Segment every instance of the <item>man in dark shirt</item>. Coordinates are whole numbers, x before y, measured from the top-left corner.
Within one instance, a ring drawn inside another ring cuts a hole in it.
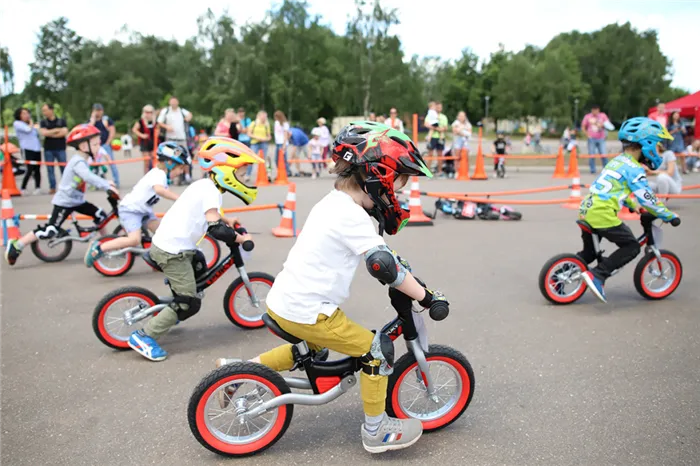
[[[64,119],[56,117],[53,104],[47,103],[42,106],[42,113],[45,118],[40,123],[40,133],[44,138],[44,157],[46,162],[66,162],[66,136],[68,132],[66,121]],[[55,165],[47,165],[47,169],[50,187],[50,194],[56,193]],[[61,174],[65,170],[65,165],[60,166]]]
[[[112,119],[104,114],[104,109],[101,103],[95,103],[92,108],[92,111],[89,123],[95,126],[100,130],[101,136],[101,143],[102,147],[107,153],[112,161],[114,160],[114,154],[111,146],[111,142],[115,135],[116,130]],[[114,183],[118,189],[120,185],[119,180],[119,173],[116,164],[111,164],[110,166]]]

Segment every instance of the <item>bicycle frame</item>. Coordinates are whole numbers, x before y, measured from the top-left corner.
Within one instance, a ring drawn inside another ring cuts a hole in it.
[[[331,402],[346,392],[357,383],[354,373],[362,369],[361,358],[349,357],[333,361],[315,361],[306,342],[302,341],[293,345],[296,363],[300,363],[307,375],[308,379],[293,377],[283,377],[290,388],[313,390],[313,394],[288,393],[274,398],[265,402],[244,414],[247,419],[254,418],[259,416],[270,410],[286,404],[313,405],[321,405]],[[435,387],[430,376],[428,363],[424,353],[418,341],[418,333],[411,314],[412,310],[408,309],[404,311],[397,311],[398,316],[379,331],[386,335],[393,341],[403,334],[408,349],[415,357],[418,365],[417,373],[422,379],[425,385],[429,396],[434,399]]]
[[[253,290],[249,277],[245,268],[243,259],[240,251],[240,247],[235,247],[230,249],[230,254],[222,261],[213,268],[209,270],[201,277],[197,280],[196,289],[198,296],[202,299],[204,290],[213,284],[227,272],[231,267],[235,265],[244,284],[248,292],[250,299],[255,307],[260,307],[260,302]],[[123,312],[124,319],[127,325],[132,325],[137,322],[144,319],[153,314],[160,311],[173,301],[172,295],[165,297],[159,297],[159,303],[153,306],[145,307],[141,305],[134,307]],[[166,278],[164,281],[166,285],[170,284]]]
[[[75,212],[71,213],[71,220],[78,234],[77,236],[69,234],[48,240],[49,247],[52,247],[58,244],[69,241],[84,242],[82,243],[88,242],[93,239],[97,232],[104,228],[110,221],[118,217],[118,208],[117,199],[108,196],[108,200],[112,208],[111,212],[107,215],[103,221],[96,225],[88,227],[82,227],[77,221]]]

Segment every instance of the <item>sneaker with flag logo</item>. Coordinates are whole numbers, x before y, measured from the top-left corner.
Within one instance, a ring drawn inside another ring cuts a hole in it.
[[[134,350],[146,358],[152,361],[161,361],[167,358],[167,352],[161,348],[155,339],[149,336],[142,330],[137,330],[132,333],[128,341],[128,345]]]
[[[399,419],[390,417],[385,414],[377,428],[370,432],[367,425],[363,424],[361,431],[363,445],[366,451],[373,453],[379,453],[406,448],[414,444],[421,437],[423,430],[421,421],[414,419]]]

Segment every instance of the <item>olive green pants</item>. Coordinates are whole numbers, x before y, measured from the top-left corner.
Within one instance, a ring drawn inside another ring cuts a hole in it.
[[[196,284],[192,262],[195,251],[183,251],[177,254],[170,254],[152,245],[149,252],[150,256],[162,269],[166,277],[169,281],[172,291],[178,295],[190,297],[196,296]],[[170,330],[179,320],[176,311],[169,305],[148,321],[144,329],[145,333],[155,339],[157,339]],[[177,303],[183,310],[188,308],[188,304]]]
[[[370,351],[374,337],[372,332],[349,319],[342,310],[338,309],[329,317],[320,313],[315,324],[301,324],[290,321],[278,316],[268,308],[268,313],[282,329],[298,338],[305,340],[310,348],[316,351],[325,348],[353,357],[361,357]],[[386,395],[388,380],[387,376],[370,375],[362,371],[360,376],[361,394],[365,413],[369,416],[379,416],[385,411]],[[291,369],[294,363],[291,344],[285,344],[260,355],[261,363],[277,371],[282,371]],[[378,365],[380,361],[370,363]]]

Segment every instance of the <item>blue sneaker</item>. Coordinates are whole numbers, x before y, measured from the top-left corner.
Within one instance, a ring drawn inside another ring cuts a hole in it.
[[[132,333],[128,341],[128,345],[134,350],[146,358],[152,361],[161,361],[167,358],[167,352],[160,347],[156,340],[146,334],[141,330],[137,330]]]
[[[607,302],[605,293],[604,288],[604,282],[598,278],[593,275],[591,271],[587,271],[582,274],[582,277],[588,286],[588,287],[603,303]]]
[[[104,254],[101,249],[98,241],[93,241],[87,251],[84,257],[84,261],[85,265],[89,268],[93,266],[94,262],[100,259]]]

